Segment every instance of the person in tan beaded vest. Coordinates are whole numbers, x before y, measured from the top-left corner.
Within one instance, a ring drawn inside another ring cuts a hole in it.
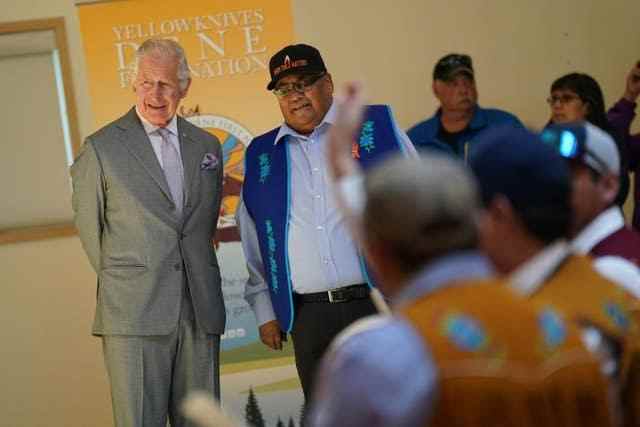
[[[565,239],[569,233],[572,215],[571,202],[570,170],[566,163],[563,168],[557,146],[548,142],[546,131],[540,136],[521,130],[503,129],[478,142],[475,150],[471,153],[469,163],[478,180],[485,208],[480,227],[480,245],[513,291],[539,306],[553,308],[565,313],[587,338],[588,346],[604,357],[603,369],[612,380],[619,395],[617,400],[626,426],[639,425],[640,367],[638,348],[637,300],[624,288],[606,279],[598,273],[591,258],[575,253]]]
[[[491,275],[487,262],[476,250],[479,199],[475,181],[460,162],[437,155],[427,155],[419,159],[389,159],[363,177],[351,158],[354,131],[361,118],[362,95],[358,85],[350,85],[340,105],[339,119],[333,130],[329,150],[338,197],[384,293],[391,299],[393,312],[360,320],[338,336],[324,360],[313,396],[308,423],[312,426],[579,426],[614,426],[607,379],[601,374],[599,360],[585,348],[576,329],[557,310],[537,307],[514,293]]]

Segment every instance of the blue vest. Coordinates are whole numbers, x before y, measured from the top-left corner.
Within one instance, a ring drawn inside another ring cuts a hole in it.
[[[269,287],[273,308],[282,330],[289,332],[293,326],[294,310],[288,248],[288,238],[291,198],[289,144],[285,141],[274,144],[279,127],[253,139],[245,153],[245,178],[243,186],[243,201],[255,224],[264,270],[265,278]],[[367,107],[359,138],[359,162],[365,170],[390,154],[395,153],[402,149],[399,138],[399,133],[389,107],[385,105],[373,105]],[[363,267],[363,273],[371,286],[371,282]]]

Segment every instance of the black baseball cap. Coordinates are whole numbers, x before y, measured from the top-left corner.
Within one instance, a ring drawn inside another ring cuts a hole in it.
[[[433,79],[447,81],[454,77],[458,74],[462,73],[466,74],[473,79],[474,75],[472,60],[469,55],[463,54],[451,53],[441,58],[436,64],[433,71]]]
[[[271,80],[267,86],[267,90],[272,90],[280,79],[288,75],[295,74],[314,74],[326,72],[326,67],[320,53],[315,47],[304,44],[287,45],[271,57],[269,65]]]

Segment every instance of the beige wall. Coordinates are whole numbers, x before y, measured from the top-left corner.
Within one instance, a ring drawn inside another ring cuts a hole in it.
[[[623,91],[623,77],[630,65],[639,58],[640,34],[637,28],[640,16],[637,0],[506,1],[455,0],[447,2],[427,0],[367,0],[326,1],[292,0],[297,39],[319,46],[337,83],[356,78],[368,84],[371,101],[392,104],[401,125],[407,127],[433,112],[436,105],[430,93],[430,73],[435,60],[449,51],[467,52],[474,57],[482,105],[501,107],[516,113],[528,124],[541,126],[547,119],[546,98],[550,82],[561,74],[574,70],[588,71],[602,84],[609,104]],[[102,362],[99,341],[89,335],[95,297],[95,279],[76,237],[48,241],[0,246],[0,300],[2,304],[0,375],[0,410],[3,425],[22,426],[106,426],[111,424],[108,389]],[[26,1],[0,0],[0,22],[63,16],[66,21],[81,133],[85,137],[93,130],[78,22],[72,0],[38,0]],[[10,104],[5,102],[0,110],[3,115]]]

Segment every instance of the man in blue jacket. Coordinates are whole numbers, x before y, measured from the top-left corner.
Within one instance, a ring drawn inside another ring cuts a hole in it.
[[[488,129],[497,125],[513,124],[515,126],[523,126],[518,118],[507,112],[498,109],[482,108],[477,103],[477,91],[471,57],[464,54],[451,53],[441,58],[434,67],[432,89],[440,103],[440,107],[432,117],[413,126],[408,132],[408,136],[418,149],[425,148],[434,149],[450,153],[466,160],[470,143]]]

